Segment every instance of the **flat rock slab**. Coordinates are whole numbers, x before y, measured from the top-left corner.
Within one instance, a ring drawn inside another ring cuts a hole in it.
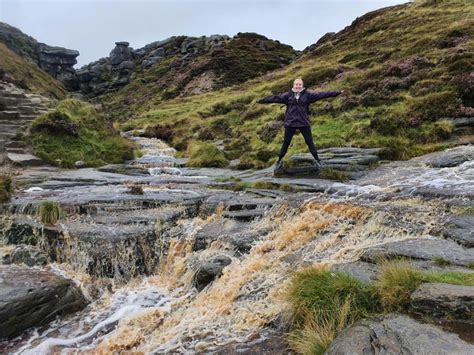
[[[21,166],[36,166],[43,165],[44,163],[41,159],[31,154],[7,153],[7,157],[13,164]]]
[[[471,215],[463,215],[452,217],[444,228],[443,233],[446,237],[450,238],[467,247],[474,247],[474,215],[470,214]]]
[[[454,285],[443,283],[423,283],[412,293],[410,307],[413,312],[418,314],[436,318],[455,319],[469,320],[474,321],[474,286],[468,286]]]
[[[0,265],[0,339],[12,338],[30,327],[43,325],[54,319],[58,315],[74,312],[84,307],[86,303],[81,291],[70,281],[47,270],[15,265]]]
[[[460,339],[457,335],[446,332],[432,325],[421,323],[412,319],[407,316],[394,313],[378,319],[361,321],[343,331],[339,335],[332,343],[325,354],[444,354],[470,354],[474,353],[474,346]]]
[[[378,278],[379,270],[377,265],[363,262],[359,261],[353,262],[333,265],[330,269],[336,272],[341,272],[346,273],[359,280],[366,284],[376,281]]]
[[[474,260],[474,249],[465,248],[450,240],[439,238],[420,238],[389,242],[381,245],[372,247],[365,250],[361,257],[363,261],[375,262],[380,258],[386,258],[390,259],[400,257],[405,257],[417,259],[431,260],[438,257],[442,258],[454,265],[469,266]]]

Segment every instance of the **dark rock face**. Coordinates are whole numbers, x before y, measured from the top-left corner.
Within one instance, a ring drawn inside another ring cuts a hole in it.
[[[217,256],[211,260],[200,265],[193,278],[193,285],[200,291],[222,274],[222,270],[233,261],[229,257],[223,256]]]
[[[51,75],[60,81],[70,90],[74,90],[78,89],[74,66],[77,62],[76,58],[79,54],[78,50],[73,50],[60,47],[54,47],[41,43],[38,48],[39,58],[39,66]]]
[[[390,354],[433,354],[437,353],[450,354],[468,354],[474,352],[474,346],[460,339],[457,335],[446,332],[434,326],[420,323],[406,316],[398,314],[390,314],[382,318],[375,320],[359,322],[343,331],[332,343],[325,354],[377,354],[381,353]]]
[[[86,303],[81,291],[70,281],[49,271],[23,266],[0,266],[0,339],[11,338],[31,327],[43,325],[54,319],[58,315],[62,315],[76,311],[84,307]]]
[[[418,314],[441,319],[454,319],[469,320],[473,321],[474,317],[474,286],[464,286],[439,283],[424,283],[415,290],[411,296],[411,302],[410,307],[413,312]]]
[[[204,36],[200,37],[174,36],[168,38],[160,41],[153,42],[141,48],[135,50],[125,41],[119,42],[115,42],[116,46],[110,53],[109,57],[100,59],[80,68],[77,72],[77,81],[76,85],[80,91],[88,97],[92,97],[97,96],[109,91],[113,91],[118,89],[129,83],[135,76],[134,71],[146,69],[174,55],[181,57],[180,66],[182,67],[195,56],[209,51],[217,46],[223,45],[223,43],[231,39],[227,36],[213,35],[208,37]]]
[[[25,34],[18,29],[0,21],[0,41],[6,44],[12,51],[25,58],[28,58],[52,76],[62,82],[70,90],[77,90],[77,81],[74,66],[77,62],[76,57],[80,55],[78,51],[64,48],[51,46],[37,41],[33,38]]]

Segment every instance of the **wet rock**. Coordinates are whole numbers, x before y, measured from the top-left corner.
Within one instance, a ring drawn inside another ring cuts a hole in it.
[[[224,346],[221,346],[216,349],[208,349],[207,353],[223,355],[228,354],[235,354],[240,353],[244,354],[257,355],[263,354],[270,355],[297,354],[290,349],[286,336],[287,335],[272,331],[265,331],[261,334],[255,333],[248,336],[248,341],[240,343],[238,342],[233,342]]]
[[[203,290],[204,288],[222,274],[223,268],[228,265],[233,261],[229,257],[225,256],[218,256],[207,262],[202,263],[198,268],[196,272],[193,277],[193,286],[199,291]]]
[[[443,234],[444,236],[456,241],[461,244],[467,247],[474,247],[474,215],[463,215],[451,217],[448,222],[443,229]]]
[[[469,354],[474,352],[474,346],[460,339],[457,335],[446,332],[432,325],[424,324],[414,320],[404,315],[396,314],[389,314],[388,316],[373,320],[367,320],[359,322],[340,333],[324,354],[377,354],[381,353],[392,354]]]
[[[70,281],[49,271],[17,265],[0,265],[0,339],[11,338],[31,327],[43,325],[54,319],[57,315],[62,315],[76,311],[84,307],[86,303],[81,291]]]
[[[43,265],[47,264],[47,256],[43,253],[36,247],[28,245],[18,245],[12,252],[3,256],[3,264],[24,264],[28,266]]]
[[[0,226],[1,230],[2,239],[8,244],[28,244],[35,245],[37,244],[38,232],[41,228],[41,224],[26,216],[20,215],[8,217],[3,220]]]
[[[249,252],[254,242],[258,239],[259,235],[269,232],[266,230],[256,230],[250,223],[228,218],[221,218],[207,224],[197,233],[193,247],[193,251],[203,250],[209,247],[213,241],[220,240],[228,244],[235,249],[238,254],[244,254]]]
[[[380,258],[386,258],[390,259],[400,257],[405,257],[417,259],[431,260],[435,258],[442,258],[455,265],[467,266],[474,261],[474,249],[467,249],[452,241],[439,238],[429,237],[431,238],[419,238],[390,242],[377,246],[366,249],[360,258],[365,261],[375,262]]]
[[[342,272],[350,274],[353,277],[361,281],[366,284],[368,284],[377,280],[379,271],[377,266],[373,264],[360,261],[353,262],[333,265],[331,269],[336,272]]]
[[[424,162],[428,165],[434,168],[439,168],[452,167],[457,166],[465,162],[474,160],[474,151],[471,149],[466,149],[462,147],[457,147],[457,149],[448,149],[442,152],[438,152],[427,155],[420,157],[415,160],[420,160]]]
[[[411,297],[410,310],[414,313],[440,319],[460,319],[469,320],[474,323],[474,286],[465,286],[440,283],[423,283],[412,293]]]

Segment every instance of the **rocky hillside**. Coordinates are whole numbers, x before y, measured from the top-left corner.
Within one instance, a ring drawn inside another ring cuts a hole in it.
[[[115,93],[103,97],[102,102],[123,122],[123,129],[146,128],[148,133],[165,139],[185,155],[202,141],[211,142],[223,152],[227,161],[237,160],[234,165],[246,168],[269,166],[274,160],[282,138],[281,122],[284,110],[277,105],[258,105],[255,101],[263,96],[288,90],[294,78],[303,77],[307,88],[314,90],[345,89],[348,94],[328,102],[313,105],[313,134],[319,147],[342,146],[373,147],[387,147],[385,158],[404,159],[462,142],[470,141],[472,118],[474,112],[472,90],[473,26],[474,5],[467,1],[451,0],[442,2],[420,1],[381,9],[362,16],[337,34],[328,34],[288,65],[233,86],[198,95],[172,97],[190,87],[193,81],[186,81],[178,88],[175,81],[166,80],[169,95],[146,90],[146,94],[135,95],[147,82],[136,81]],[[155,78],[147,80],[159,82],[168,65],[165,61],[155,66]],[[302,138],[298,137],[290,149],[290,154],[307,151]]]
[[[131,108],[131,113],[155,102],[159,99],[166,100],[179,96],[202,93],[244,82],[261,74],[288,64],[296,57],[297,53],[289,46],[253,33],[240,33],[231,38],[225,35],[217,35],[197,37],[174,36],[161,41],[154,42],[135,50],[129,46],[129,42],[116,42],[116,46],[107,57],[82,67],[77,73],[80,90],[89,98],[123,89],[117,94],[108,95],[106,101],[112,102],[117,108],[114,113],[121,112],[121,108]]]
[[[79,54],[79,51],[64,48],[51,46],[40,42],[25,34],[21,30],[0,21],[0,43],[4,45],[24,60],[35,65],[47,73],[54,78],[59,80],[69,89],[74,89],[75,81],[75,70],[73,67],[77,62],[76,58]],[[21,81],[28,81],[30,76],[37,77],[37,72],[31,73],[21,73],[24,75],[17,75],[16,80]],[[3,68],[4,62],[0,67],[6,71],[6,73],[10,73],[11,67]],[[5,49],[2,49],[2,56]],[[22,62],[22,66],[26,66]]]

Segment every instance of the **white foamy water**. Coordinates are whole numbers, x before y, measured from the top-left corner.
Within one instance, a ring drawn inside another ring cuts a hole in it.
[[[165,295],[165,291],[149,283],[145,278],[140,285],[132,288],[126,286],[111,295],[105,295],[100,299],[90,304],[86,308],[70,317],[59,321],[52,322],[47,329],[39,333],[37,329],[24,346],[14,352],[14,354],[26,354],[31,355],[55,353],[76,349],[86,350],[113,333],[119,322],[125,321],[150,311],[159,310],[164,313],[169,312],[171,299]]]

